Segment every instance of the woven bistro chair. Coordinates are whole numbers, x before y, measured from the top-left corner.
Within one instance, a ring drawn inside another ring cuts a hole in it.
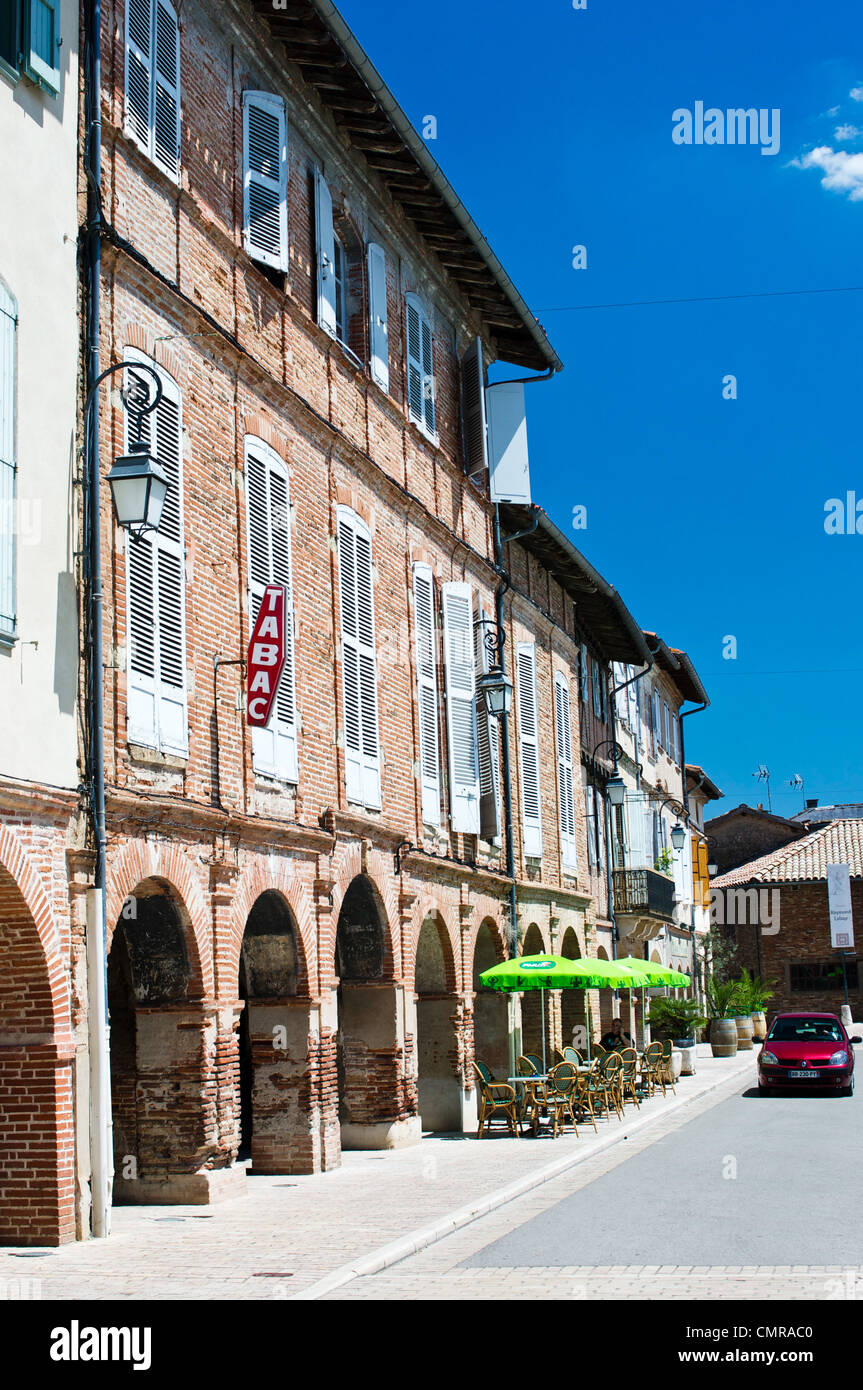
[[[526,1058],[533,1066],[536,1073],[542,1075],[544,1071],[542,1059],[537,1054],[523,1054]]]
[[[488,1069],[473,1063],[479,1084],[480,1099],[477,1138],[482,1138],[486,1125],[490,1128],[493,1117],[498,1114],[504,1117],[510,1130],[516,1137],[520,1137],[519,1120],[519,1098],[515,1087],[508,1083],[487,1081],[482,1073]]]
[[[671,1056],[673,1045],[672,1040],[668,1039],[662,1042],[662,1052],[661,1075],[663,1082],[663,1093],[665,1093],[665,1086],[670,1086],[672,1091],[676,1096],[676,1090],[670,1068]]]
[[[661,1086],[664,1096],[665,1086],[661,1075],[662,1049],[662,1043],[657,1041],[651,1043],[646,1046],[642,1055],[642,1081],[648,1097],[654,1094],[657,1086]]]
[[[562,1059],[576,1067],[582,1066],[582,1058],[578,1050],[570,1045],[563,1048]]]
[[[581,1118],[589,1117],[595,1132],[597,1131],[594,1103],[595,1092],[591,1089],[591,1079],[595,1074],[598,1063],[594,1063],[589,1071],[576,1070],[575,1091],[573,1103],[574,1109]]]
[[[571,1121],[577,1137],[578,1135],[575,1107],[577,1100],[578,1076],[576,1069],[566,1061],[555,1066],[549,1074],[549,1079],[546,1089],[546,1106],[553,1119],[553,1132],[555,1139],[567,1115]]]
[[[624,1105],[629,1100],[640,1108],[640,1100],[637,1084],[638,1058],[635,1048],[623,1048],[619,1054],[622,1064],[619,1076],[619,1087],[621,1100]]]
[[[623,1065],[619,1052],[610,1052],[600,1059],[600,1075],[608,1096],[615,1109],[619,1119],[623,1120],[623,1105],[620,1090],[620,1076]]]
[[[524,1108],[535,1134],[538,1132],[539,1122],[544,1105],[545,1097],[545,1083],[531,1079],[539,1076],[541,1067],[536,1065],[537,1059],[530,1055],[522,1055],[517,1058],[516,1067],[518,1075],[525,1078],[525,1084],[523,1088],[525,1095]]]

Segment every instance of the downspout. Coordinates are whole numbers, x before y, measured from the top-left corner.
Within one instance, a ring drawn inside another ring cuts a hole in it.
[[[91,1201],[91,1227],[94,1237],[109,1236],[113,1169],[106,941],[106,831],[104,753],[102,642],[102,583],[100,530],[99,411],[95,391],[84,421],[87,531],[83,542],[89,558],[89,653],[89,744],[88,755],[95,851],[93,886],[87,890],[87,943]],[[87,400],[99,374],[100,340],[101,204],[101,0],[91,0],[88,9],[88,50],[85,71],[85,172],[88,179],[86,364],[85,396]]]
[[[684,718],[696,713],[703,712],[709,705],[709,700],[705,700],[703,703],[678,714],[680,733],[680,748],[683,789],[683,804],[686,824],[689,825],[689,791],[687,786],[686,771],[685,742],[683,722]],[[692,942],[692,974],[694,997],[698,998],[697,940],[695,926],[695,906],[693,901],[691,908],[691,921],[690,926]]]

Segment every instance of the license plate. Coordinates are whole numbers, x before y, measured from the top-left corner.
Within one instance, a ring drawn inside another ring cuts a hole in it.
[[[816,1070],[791,1070],[788,1076],[792,1079],[816,1079],[820,1077],[820,1072]]]

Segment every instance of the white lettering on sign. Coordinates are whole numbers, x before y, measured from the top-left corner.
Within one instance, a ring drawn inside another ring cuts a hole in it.
[[[286,592],[284,586],[272,583],[265,588],[249,643],[247,667],[248,695],[247,720],[252,727],[266,727],[271,716],[286,655],[285,632]]]

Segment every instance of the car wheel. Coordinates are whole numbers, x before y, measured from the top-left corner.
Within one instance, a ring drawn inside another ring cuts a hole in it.
[[[854,1079],[852,1075],[849,1085],[841,1090],[840,1094],[844,1097],[851,1097],[854,1093]]]

